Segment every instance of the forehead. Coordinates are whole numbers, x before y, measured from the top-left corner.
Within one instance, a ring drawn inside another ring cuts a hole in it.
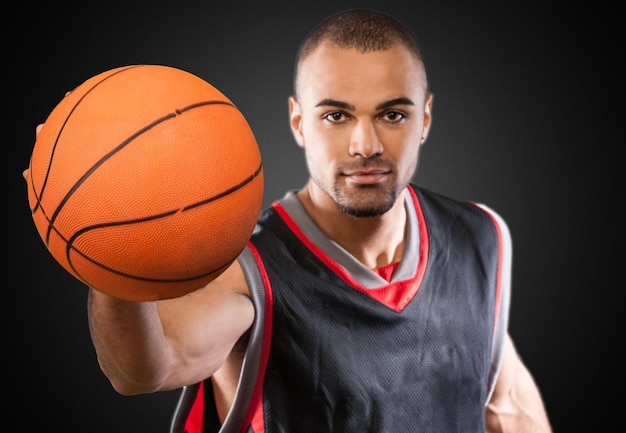
[[[359,102],[376,104],[383,101],[406,96],[418,103],[424,100],[426,91],[426,80],[423,64],[401,45],[397,45],[388,50],[363,53],[354,48],[342,48],[330,43],[323,43],[300,64],[298,71],[297,86],[298,97],[301,103],[313,103],[326,98],[344,101],[355,105]]]

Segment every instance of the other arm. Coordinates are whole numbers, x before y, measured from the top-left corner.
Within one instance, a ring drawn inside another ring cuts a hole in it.
[[[544,404],[538,388],[533,378],[519,356],[509,335],[507,335],[504,347],[502,363],[493,394],[486,408],[486,433],[551,433],[552,431]]]

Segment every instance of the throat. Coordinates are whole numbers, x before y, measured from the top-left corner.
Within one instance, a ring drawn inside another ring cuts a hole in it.
[[[380,269],[384,269],[390,266],[397,266],[401,260],[404,252],[405,241],[403,235],[398,235],[396,239],[390,236],[385,237],[381,245],[373,245],[362,241],[356,244],[352,244],[348,242],[343,242],[342,247],[348,251],[356,259],[369,268],[376,272]]]
[[[332,240],[365,266],[370,269],[377,269],[400,261],[404,253],[407,218],[403,193],[398,197],[392,208],[382,215],[375,217],[352,217],[341,213],[334,202],[324,195],[314,203],[308,188],[299,192],[298,196],[306,211],[313,221],[328,238]]]

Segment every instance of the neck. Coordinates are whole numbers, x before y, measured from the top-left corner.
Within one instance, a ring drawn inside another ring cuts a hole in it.
[[[312,198],[309,189],[305,188],[297,193],[297,195],[309,215],[322,231],[332,240],[343,248],[366,266],[373,269],[401,261],[405,243],[406,211],[404,205],[404,193],[400,195],[391,209],[381,216],[356,218],[343,214],[329,197],[322,202],[331,202],[324,204]]]

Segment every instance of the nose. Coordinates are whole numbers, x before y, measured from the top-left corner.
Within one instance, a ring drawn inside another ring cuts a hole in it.
[[[371,121],[367,120],[360,120],[353,129],[350,140],[349,152],[351,156],[359,156],[365,158],[370,158],[383,153],[383,145],[379,138],[375,128]]]

